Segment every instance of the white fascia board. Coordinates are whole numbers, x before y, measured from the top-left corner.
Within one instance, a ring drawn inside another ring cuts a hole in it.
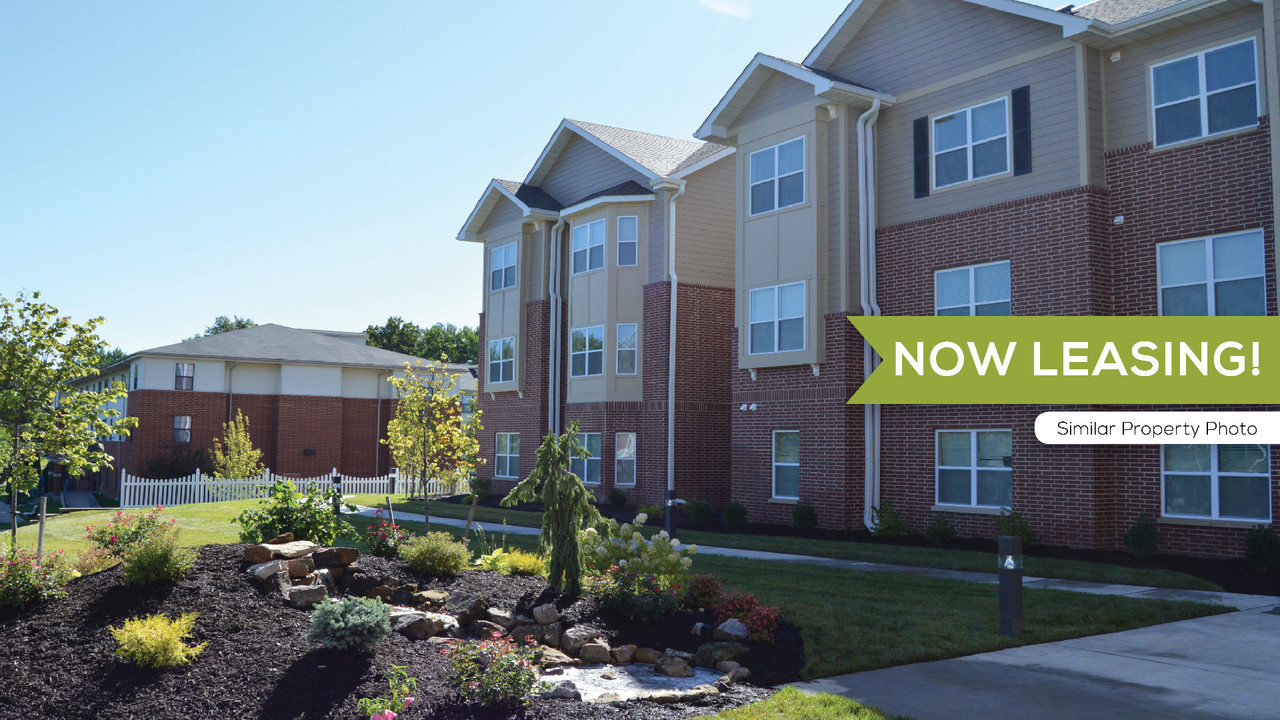
[[[559,126],[524,180],[524,184],[540,185],[543,178],[541,174],[559,153],[559,147],[564,131],[570,131],[590,142],[651,181],[659,176],[652,171],[585,129],[568,119],[564,119]]]
[[[644,195],[620,195],[602,196],[585,201],[563,209],[559,214],[563,219],[604,204],[646,202],[656,199],[656,195],[652,194]]]
[[[473,209],[456,238],[460,241],[478,241],[476,233],[482,220],[481,213],[493,192],[498,192],[516,204],[522,212],[523,216],[528,217],[534,211],[494,179],[490,183]]]
[[[803,64],[812,65],[834,40],[841,30],[862,4],[863,0],[853,0],[845,9],[820,40],[805,58]]]
[[[736,148],[730,147],[725,148],[687,167],[681,169],[670,176],[671,179],[682,179],[723,159],[732,155],[736,152]]]

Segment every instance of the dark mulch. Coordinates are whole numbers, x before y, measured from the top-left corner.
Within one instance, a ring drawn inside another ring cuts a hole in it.
[[[392,665],[405,665],[419,679],[418,702],[399,716],[404,720],[433,718],[624,719],[672,720],[715,712],[764,698],[771,690],[744,684],[701,704],[658,705],[641,701],[592,705],[565,700],[537,700],[527,709],[480,708],[460,703],[451,688],[443,683],[446,661],[425,642],[413,642],[395,633],[369,655],[307,647],[309,612],[288,608],[281,599],[260,595],[238,571],[243,545],[203,547],[198,562],[183,581],[140,588],[124,587],[118,567],[72,582],[69,598],[0,616],[0,720],[34,718],[118,720],[212,718],[220,720],[358,720],[357,699],[386,694],[385,672]],[[209,645],[190,667],[167,671],[143,670],[114,658],[115,644],[107,628],[131,617],[162,612],[172,617],[191,610],[199,613],[193,640]],[[494,606],[528,608],[545,598],[543,580],[471,570],[455,578],[422,578],[395,562],[363,556],[364,572],[412,581],[424,587],[481,593]],[[747,662],[766,681],[793,679],[804,661],[797,629],[784,627],[777,648],[754,652]],[[682,617],[662,631],[619,622],[615,643],[627,640],[691,650],[699,641],[686,632],[692,617]],[[569,618],[597,627],[613,625],[588,598],[572,604],[559,603]]]

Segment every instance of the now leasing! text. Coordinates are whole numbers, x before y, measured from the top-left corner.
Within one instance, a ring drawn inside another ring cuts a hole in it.
[[[1212,346],[1208,343],[1138,341],[1122,351],[1110,340],[1098,346],[1082,341],[1061,342],[1059,347],[1042,349],[1042,342],[1032,342],[1032,374],[1036,376],[1096,376],[1111,373],[1121,376],[1208,376],[1212,374],[1231,377],[1248,373],[1259,376],[1259,342],[1250,342],[1248,349],[1241,342],[1227,341]],[[978,376],[985,376],[990,372],[1004,377],[1012,364],[1018,345],[1016,341],[1005,343],[1003,347],[991,341],[982,346],[972,341],[961,344],[945,340],[926,349],[925,342],[916,342],[913,348],[902,342],[895,342],[895,375],[902,376],[912,373],[923,377],[927,372],[946,377],[957,375],[970,363]]]

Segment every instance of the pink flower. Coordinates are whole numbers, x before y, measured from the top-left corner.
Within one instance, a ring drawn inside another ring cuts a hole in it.
[[[413,703],[415,699],[413,696],[409,696],[404,699],[403,706],[405,708],[409,707]]]
[[[117,537],[114,535],[112,535],[110,539],[110,542],[113,543],[117,542]]]

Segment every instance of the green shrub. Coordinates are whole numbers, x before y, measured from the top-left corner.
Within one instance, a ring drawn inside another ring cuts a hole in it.
[[[375,514],[377,524],[366,527],[366,537],[365,541],[370,553],[380,557],[393,558],[398,556],[400,546],[415,535],[414,532],[382,518],[382,512],[380,508]]]
[[[932,517],[930,522],[926,527],[924,531],[924,537],[930,542],[937,545],[942,545],[954,539],[957,533],[956,529],[951,524],[946,516],[941,513],[935,513]]]
[[[723,595],[721,601],[711,608],[717,619],[717,624],[722,623],[731,618],[738,619],[748,628],[750,639],[760,642],[774,642],[774,634],[781,616],[778,607],[760,605],[755,595],[747,592],[730,592]]]
[[[173,620],[160,614],[139,618],[127,619],[121,627],[111,627],[110,630],[117,644],[116,655],[124,660],[144,668],[171,668],[190,664],[202,651],[208,643],[191,646],[185,644],[193,629],[197,614],[190,611]]]
[[[165,528],[147,539],[134,545],[125,556],[122,564],[124,582],[128,585],[145,585],[164,580],[175,581],[180,580],[195,562],[196,556],[192,549],[181,547],[178,543],[176,529]]]
[[[745,506],[736,501],[732,501],[725,506],[721,513],[721,520],[726,527],[732,530],[740,529],[745,525],[747,514]]]
[[[401,556],[409,566],[416,571],[427,575],[440,576],[456,575],[468,567],[471,561],[471,553],[466,543],[454,540],[453,536],[444,532],[433,532],[411,539],[402,545],[400,551]]]
[[[447,682],[456,688],[465,701],[489,705],[526,705],[532,698],[534,693],[545,685],[539,682],[534,648],[516,645],[509,637],[478,641],[455,643],[446,650],[449,663]]]
[[[514,575],[537,576],[546,577],[548,570],[546,560],[539,555],[521,550],[515,549],[507,552],[507,559],[509,574]]]
[[[814,530],[818,524],[818,518],[817,511],[812,506],[805,503],[799,503],[793,507],[792,514],[793,525],[797,531],[804,532],[808,532]]]
[[[370,650],[390,635],[390,607],[376,598],[346,597],[340,600],[336,599],[317,605],[311,616],[311,628],[307,635],[308,642],[318,643],[327,647],[342,650],[352,649],[362,651]]]
[[[66,584],[80,574],[68,564],[62,551],[45,555],[42,562],[33,554],[19,548],[11,547],[0,571],[0,607],[22,608],[37,602],[67,597]]]
[[[873,526],[871,530],[872,534],[878,537],[892,538],[904,535],[907,531],[906,521],[900,515],[892,501],[885,499],[880,507],[872,507]]]
[[[74,565],[75,570],[82,575],[89,575],[109,568],[119,563],[119,558],[106,549],[94,546],[83,550],[79,555]]]
[[[314,488],[303,496],[288,479],[277,479],[269,490],[269,496],[261,501],[258,507],[246,509],[233,521],[241,524],[240,539],[245,542],[262,542],[285,533],[292,533],[297,540],[310,540],[323,545],[330,545],[340,537],[357,537],[352,525],[333,513],[333,500],[341,501],[341,495],[330,486],[322,490]],[[354,513],[356,507],[348,503],[345,508]]]
[[[1144,559],[1153,554],[1157,549],[1160,541],[1160,537],[1155,520],[1143,513],[1123,536],[1124,543],[1129,552],[1137,558]]]
[[[698,525],[706,525],[712,523],[715,517],[715,511],[709,502],[702,500],[694,499],[686,502],[682,507],[682,512],[694,523]]]
[[[615,487],[610,490],[608,497],[608,503],[616,510],[621,510],[626,507],[628,500],[626,493],[619,488]]]
[[[1280,541],[1275,532],[1273,526],[1267,525],[1258,525],[1247,532],[1245,543],[1245,556],[1249,563],[1263,572],[1273,572],[1280,568]]]
[[[998,536],[1012,536],[1020,538],[1024,549],[1035,543],[1037,538],[1032,529],[1028,518],[1012,508],[1001,508],[999,516],[995,518],[995,522]]]
[[[658,505],[642,505],[644,504],[638,506],[638,513],[645,516],[650,519],[660,521],[664,519],[664,508]]]
[[[613,566],[603,574],[588,577],[583,587],[588,595],[598,598],[603,606],[633,620],[646,623],[658,620],[675,612],[681,605],[684,595],[683,586],[664,583],[651,574],[632,570],[628,567]]]
[[[110,517],[107,524],[99,527],[87,526],[85,539],[92,543],[96,548],[100,548],[110,553],[117,558],[123,558],[131,547],[148,539],[165,527],[176,523],[176,518],[171,518],[168,524],[159,517],[164,506],[159,506],[145,515],[126,514],[119,510]]]
[[[687,570],[692,564],[692,557],[697,551],[697,545],[682,546],[679,541],[671,538],[664,529],[648,540],[638,530],[648,517],[641,512],[634,520],[619,527],[610,520],[602,525],[604,533],[590,527],[580,532],[579,542],[582,552],[582,565],[587,572],[599,575],[614,567],[621,567],[630,572],[654,578],[664,588],[684,584],[687,579]]]
[[[414,700],[413,694],[417,688],[417,678],[407,675],[407,666],[391,665],[392,674],[388,679],[389,688],[392,694],[390,698],[362,698],[358,700],[357,706],[360,711],[371,718],[379,717],[392,719],[405,708],[411,705]]]

